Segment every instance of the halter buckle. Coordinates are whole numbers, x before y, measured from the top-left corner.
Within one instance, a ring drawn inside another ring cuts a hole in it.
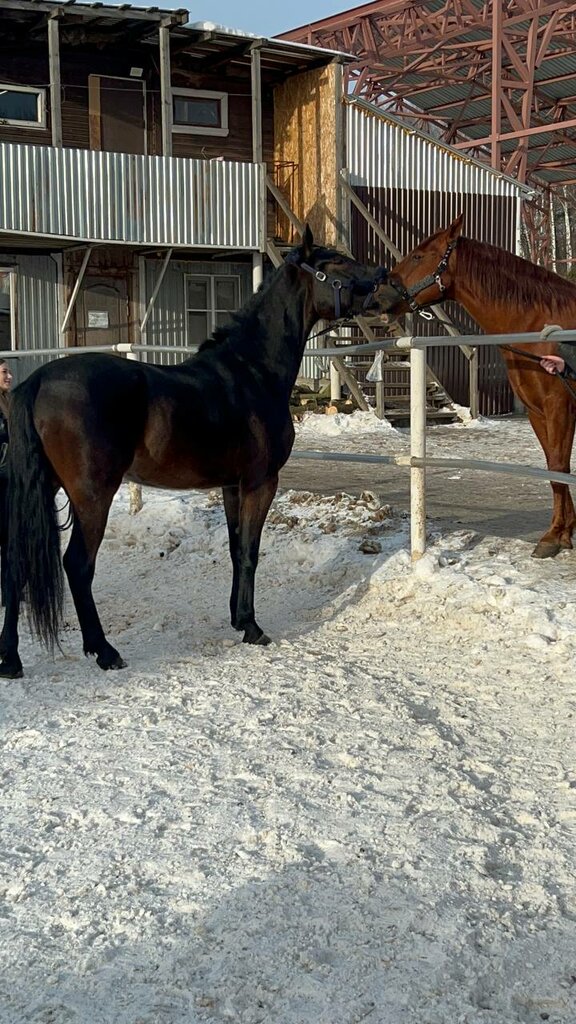
[[[318,270],[314,272],[314,275],[317,280],[321,282],[325,282],[327,280],[327,276],[323,271],[319,270]]]

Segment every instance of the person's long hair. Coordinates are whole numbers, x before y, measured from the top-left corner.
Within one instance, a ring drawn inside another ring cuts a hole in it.
[[[0,390],[0,413],[5,417],[3,418],[8,419],[9,414],[10,402],[10,393],[7,391]],[[0,367],[7,365],[7,361],[4,359],[0,359]]]

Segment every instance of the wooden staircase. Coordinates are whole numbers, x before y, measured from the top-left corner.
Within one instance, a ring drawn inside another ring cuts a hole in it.
[[[408,426],[410,419],[410,370],[409,353],[390,350],[385,353],[382,363],[382,382],[374,383],[365,378],[374,360],[374,353],[368,353],[364,358],[359,352],[351,356],[332,357],[331,361],[338,371],[344,392],[349,394],[357,407],[364,410],[374,408],[379,416],[388,420],[396,426]],[[427,371],[427,423],[432,424],[457,422],[459,418],[453,402],[428,366]],[[398,325],[385,323],[379,318],[357,317],[355,321],[358,337],[352,338],[330,334],[327,344],[331,347],[335,345],[375,341],[403,333]],[[301,232],[303,226],[291,209],[287,199],[267,175],[267,188],[294,227]],[[282,265],[285,252],[292,246],[276,238],[269,237],[266,244],[266,254],[275,267]]]
[[[363,356],[360,352],[334,360],[340,373],[342,364],[346,372],[340,376],[345,392],[349,393],[359,408],[373,408],[379,416],[388,419],[394,426],[408,426],[410,418],[410,352],[388,349],[383,354],[381,369],[382,380],[377,382],[368,380],[367,375],[375,360],[375,353],[371,352]],[[458,422],[459,416],[453,401],[431,369],[427,366],[427,422],[431,425]],[[330,335],[329,345],[361,344],[363,340],[369,341],[386,340],[390,341],[402,332],[395,325],[384,323],[379,319],[360,318],[358,336],[354,338]],[[356,386],[350,387],[350,377]]]

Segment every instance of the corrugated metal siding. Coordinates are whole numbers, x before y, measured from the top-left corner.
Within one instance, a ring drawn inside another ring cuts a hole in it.
[[[255,164],[158,157],[0,143],[0,230],[43,234],[49,236],[137,244],[219,248],[257,249],[260,245],[259,207],[261,186],[261,169]]]
[[[522,190],[519,184],[479,163],[463,156],[422,134],[416,132],[375,110],[368,110],[365,106],[350,104],[347,108],[347,160],[351,184],[388,188],[517,197]]]
[[[393,122],[354,106],[348,106],[348,156],[352,182],[356,192],[397,248],[404,254],[437,229],[445,226],[463,212],[466,235],[512,251],[516,249],[519,185],[476,164]],[[503,362],[497,348],[483,347],[479,350],[480,412],[486,416],[513,412],[514,401]],[[428,363],[450,396],[460,404],[469,405],[469,377],[467,359],[456,347],[429,350]],[[391,266],[394,262],[380,240],[357,210],[352,209],[352,249],[360,261]],[[462,334],[482,333],[476,323],[455,303],[447,303],[446,311]],[[444,333],[436,321],[426,321],[416,316],[411,331],[421,336]]]
[[[250,264],[225,262],[219,260],[217,263],[203,261],[171,261],[163,280],[146,327],[146,344],[166,346],[166,354],[157,351],[150,354],[150,361],[165,364],[178,364],[185,356],[181,353],[170,353],[170,347],[187,345],[186,329],[185,274],[201,274],[238,275],[241,280],[241,306],[245,304],[251,295],[252,287],[252,269]],[[145,283],[146,293],[144,300],[146,305],[153,292],[162,264],[156,260],[145,260]]]
[[[420,241],[442,226],[447,226],[459,213],[464,212],[466,234],[506,249],[514,251],[516,234],[516,199],[511,197],[372,188],[355,188],[359,196],[386,233],[402,253],[407,253]],[[479,351],[480,412],[484,415],[504,414],[513,411],[514,401],[503,362],[497,348],[483,347]],[[450,396],[459,404],[469,405],[469,383],[468,362],[460,350],[453,347],[430,349],[427,357],[430,366]],[[352,216],[353,249],[358,259],[364,262],[382,264],[392,268],[394,261],[378,237],[369,227],[358,211],[354,210]],[[446,303],[446,311],[462,334],[482,333],[477,324],[456,303]],[[445,329],[436,321],[427,321],[415,315],[411,332],[420,336],[442,334]]]
[[[16,286],[17,348],[31,350],[59,346],[58,321],[58,268],[55,260],[48,256],[35,256],[3,257],[0,252],[0,265],[15,265],[17,275]],[[11,360],[11,367],[16,384],[28,376],[31,371],[51,357],[39,357],[35,359],[22,358]]]

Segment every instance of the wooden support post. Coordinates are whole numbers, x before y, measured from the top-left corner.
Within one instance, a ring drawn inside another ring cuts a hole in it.
[[[251,88],[252,110],[252,150],[254,163],[262,163],[263,157],[262,112],[261,77],[261,43],[258,41],[251,46]]]
[[[266,242],[268,233],[267,224],[267,176],[263,153],[262,102],[261,63],[261,41],[257,40],[251,47],[251,107],[252,129],[252,161],[261,167],[261,190],[258,214],[259,222],[260,252],[266,251]]]
[[[342,357],[332,357],[332,361],[342,380],[349,389],[359,408],[363,411],[369,411],[370,407],[354,375],[345,363]]]
[[[93,246],[88,246],[85,252],[79,273],[65,314],[64,319],[60,328],[60,333],[64,334],[66,330],[74,308],[86,269]]]
[[[161,22],[159,30],[160,68],[161,110],[162,134],[162,155],[167,156],[172,156],[172,124],[173,120],[172,113],[171,71],[170,58],[170,20]]]
[[[375,385],[375,391],[376,405],[375,410],[376,416],[380,419],[385,419],[385,396],[384,380],[378,380]]]
[[[347,211],[347,205],[344,201],[344,193],[342,188],[338,186],[338,182],[341,178],[343,169],[347,166],[346,151],[346,136],[345,123],[346,109],[344,105],[343,74],[342,62],[338,58],[334,63],[335,125],[336,171],[337,178],[336,197],[336,243],[349,251],[350,238]]]
[[[144,335],[147,322],[151,313],[163,280],[168,267],[169,262],[172,255],[173,250],[171,247],[167,252],[157,280],[154,287],[153,292],[141,322],[140,328],[141,340],[144,341],[145,339]]]
[[[50,106],[51,126],[52,146],[56,148],[62,148],[63,135],[62,130],[61,83],[59,25],[60,11],[49,15],[48,20],[49,75],[50,89]]]

